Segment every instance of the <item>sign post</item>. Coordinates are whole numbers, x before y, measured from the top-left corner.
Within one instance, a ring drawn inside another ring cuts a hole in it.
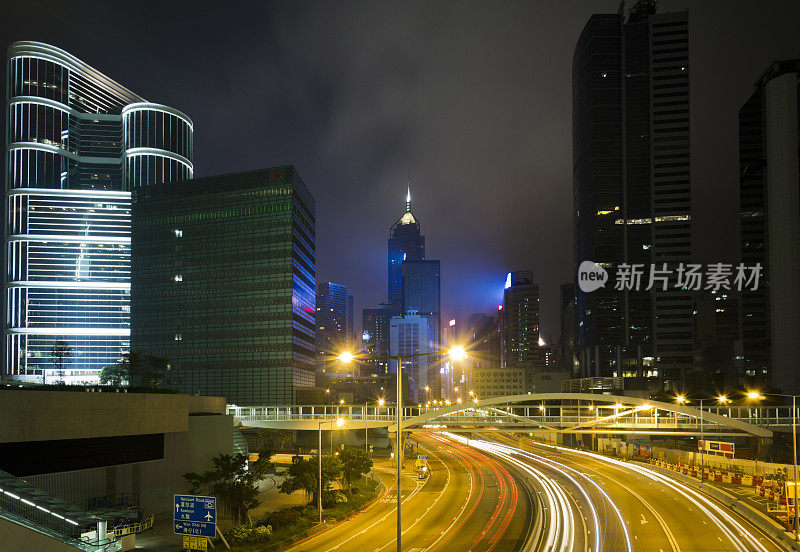
[[[184,535],[183,544],[191,550],[206,550],[206,539],[216,536],[216,498],[210,497],[174,494],[173,525],[175,534]],[[198,543],[202,540],[202,545]]]

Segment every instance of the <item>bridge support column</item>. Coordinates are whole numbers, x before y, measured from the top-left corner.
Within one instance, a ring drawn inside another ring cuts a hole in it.
[[[756,437],[754,436],[749,438],[751,450],[753,451],[754,459],[762,459],[767,458],[774,439],[765,437]]]
[[[397,433],[389,433],[389,440],[396,459],[398,452]],[[401,446],[405,446],[406,442],[408,439],[408,432],[401,432]],[[403,461],[403,467],[405,466],[405,462],[407,454],[404,448]]]

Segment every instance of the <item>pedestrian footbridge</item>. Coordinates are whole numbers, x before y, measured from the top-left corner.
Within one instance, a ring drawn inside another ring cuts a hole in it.
[[[469,403],[435,407],[403,406],[401,431],[447,431],[451,432],[480,431],[542,432],[576,434],[632,434],[722,437],[750,436],[771,437],[774,431],[791,427],[791,409],[787,407],[712,407],[701,410],[687,406],[622,396],[578,393],[542,393],[489,398]],[[241,426],[294,430],[346,430],[385,427],[391,433],[396,432],[396,406],[361,405],[228,406],[227,410]]]

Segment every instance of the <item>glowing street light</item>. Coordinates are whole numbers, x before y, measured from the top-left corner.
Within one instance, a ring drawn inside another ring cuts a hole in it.
[[[455,361],[460,361],[466,359],[467,355],[466,351],[463,346],[455,346],[448,349],[447,353],[450,358]]]
[[[422,357],[448,355],[452,361],[463,360],[468,356],[463,346],[455,346],[447,350],[441,350],[409,354],[398,354],[390,356],[378,355],[359,355],[359,358],[370,359],[384,359],[396,361],[396,429],[397,450],[396,465],[396,485],[399,490],[401,483],[401,473],[403,456],[402,443],[402,405],[403,401],[401,372],[403,360]],[[401,512],[402,506],[401,493],[397,492],[396,500],[397,504],[396,510],[397,534],[396,538],[397,552],[401,552],[402,531],[401,526]],[[346,364],[352,362],[356,357],[352,352],[344,351],[337,356],[338,361]],[[427,394],[426,398],[430,400],[430,387],[426,386],[425,390]],[[344,404],[343,398],[339,404]]]
[[[336,422],[337,426],[341,426],[344,425],[345,421],[343,418],[338,418]]]
[[[379,406],[384,406],[385,402],[383,398],[379,399],[378,402]]]
[[[755,400],[764,399],[764,396],[759,392],[755,391],[751,391],[747,393],[747,398]]]
[[[721,404],[725,404],[731,402],[731,400],[727,398],[727,396],[723,394],[717,397],[717,401]]]
[[[675,397],[676,402],[679,404],[685,404],[687,401],[685,396],[683,395],[679,395]]]

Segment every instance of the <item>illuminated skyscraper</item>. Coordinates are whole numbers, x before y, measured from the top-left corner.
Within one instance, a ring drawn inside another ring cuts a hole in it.
[[[406,261],[419,261],[425,259],[425,237],[420,234],[420,224],[411,211],[410,188],[407,193],[405,214],[391,227],[388,243],[388,298],[390,304],[400,305],[402,300],[402,264]]]
[[[4,378],[35,382],[97,383],[100,368],[118,362],[130,344],[130,192],[132,188],[193,177],[193,124],[186,115],[170,107],[150,103],[62,49],[38,42],[15,42],[8,49],[7,81],[5,206],[4,337]],[[71,352],[61,369],[56,369],[52,349],[63,342]]]
[[[418,315],[413,309],[403,315],[392,317],[390,323],[390,356],[423,354],[433,350],[433,332],[427,317]],[[419,356],[403,360],[403,373],[408,375],[413,383],[413,388],[410,392],[411,400],[421,401],[430,397],[440,397],[438,387],[434,389],[434,383],[438,381],[436,377],[439,364],[434,356]],[[396,373],[396,361],[389,360],[389,373]]]
[[[502,316],[503,366],[507,368],[519,368],[529,372],[541,364],[540,343],[539,310],[539,285],[534,282],[533,271],[517,271],[508,274],[504,294]]]
[[[573,199],[575,271],[583,260],[597,263],[614,273],[621,264],[666,265],[676,274],[679,264],[691,261],[689,77],[689,37],[687,12],[657,13],[653,0],[637,0],[629,13],[593,14],[583,29],[573,54]],[[577,349],[582,376],[617,376],[649,380],[657,387],[678,387],[692,361],[691,294],[676,288],[674,276],[666,290],[616,291],[612,283],[590,294],[577,290]]]

